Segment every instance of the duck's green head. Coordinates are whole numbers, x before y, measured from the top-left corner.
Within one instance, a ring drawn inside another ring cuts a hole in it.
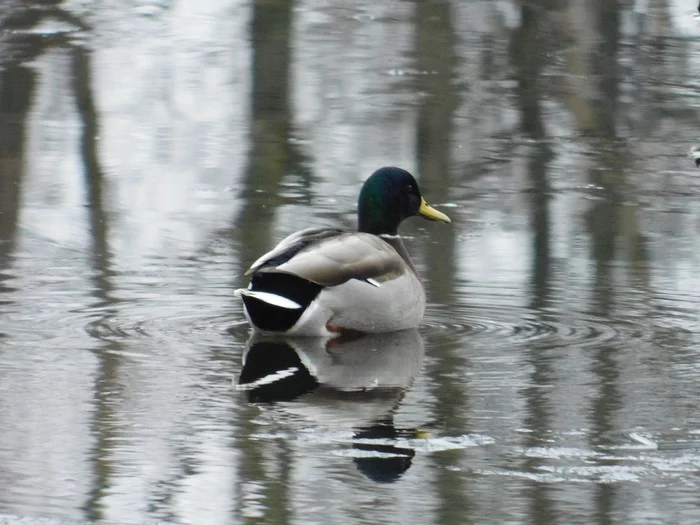
[[[449,223],[450,219],[444,214],[430,207],[421,195],[418,185],[414,177],[408,171],[394,167],[385,167],[377,170],[366,180],[361,190],[358,201],[358,230],[377,235],[383,234],[396,235],[399,224],[405,219],[412,216],[419,215],[430,220],[437,220]]]

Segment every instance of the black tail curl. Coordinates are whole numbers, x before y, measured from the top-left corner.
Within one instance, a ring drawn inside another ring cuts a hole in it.
[[[243,295],[242,298],[249,316],[254,325],[263,331],[280,332],[285,332],[293,327],[310,304],[318,295],[323,288],[322,286],[292,274],[277,272],[258,272],[253,275],[250,288],[255,291],[261,291],[275,294],[289,299],[301,305],[300,309],[289,309],[273,305],[254,297]]]

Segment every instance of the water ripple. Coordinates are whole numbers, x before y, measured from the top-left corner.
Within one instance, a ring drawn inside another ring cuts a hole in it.
[[[106,341],[119,341],[131,338],[148,338],[160,341],[205,343],[217,341],[221,342],[222,336],[226,334],[235,316],[234,312],[227,312],[225,308],[213,308],[211,303],[185,305],[177,303],[173,304],[145,305],[146,306],[132,305],[123,311],[104,312],[98,315],[91,313],[84,324],[85,331],[92,337]],[[191,296],[188,303],[192,303]]]
[[[582,348],[604,344],[651,342],[660,346],[671,345],[681,337],[690,336],[698,331],[695,313],[700,305],[700,299],[688,296],[682,301],[672,301],[662,292],[649,293],[641,301],[631,292],[625,300],[613,305],[609,312],[598,313],[595,307],[580,301],[580,303],[531,306],[514,302],[525,297],[522,290],[509,290],[506,284],[499,287],[466,287],[452,303],[429,304],[422,325],[422,333],[429,339],[462,341],[470,343],[497,342],[503,348],[533,345],[543,349],[570,346]]]
[[[423,323],[423,333],[428,337],[434,336],[454,338],[467,338],[472,343],[481,340],[498,341],[500,345],[513,346],[536,343],[539,348],[547,348],[575,344],[579,346],[595,345],[616,340],[622,336],[636,338],[641,334],[641,328],[631,323],[611,322],[603,318],[583,312],[570,313],[564,318],[559,319],[525,308],[510,307],[486,309],[479,306],[463,306],[459,308],[439,306],[433,306],[428,312]]]

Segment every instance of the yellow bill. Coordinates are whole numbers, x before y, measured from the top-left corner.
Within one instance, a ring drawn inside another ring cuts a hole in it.
[[[423,217],[429,219],[429,220],[440,221],[447,223],[450,223],[451,221],[448,216],[441,212],[433,208],[426,202],[424,198],[421,198],[421,202],[418,213]]]

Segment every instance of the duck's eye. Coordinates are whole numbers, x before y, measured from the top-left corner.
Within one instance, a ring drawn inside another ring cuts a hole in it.
[[[408,184],[406,188],[407,192],[409,193],[413,193],[414,191],[414,186],[412,184]]]

